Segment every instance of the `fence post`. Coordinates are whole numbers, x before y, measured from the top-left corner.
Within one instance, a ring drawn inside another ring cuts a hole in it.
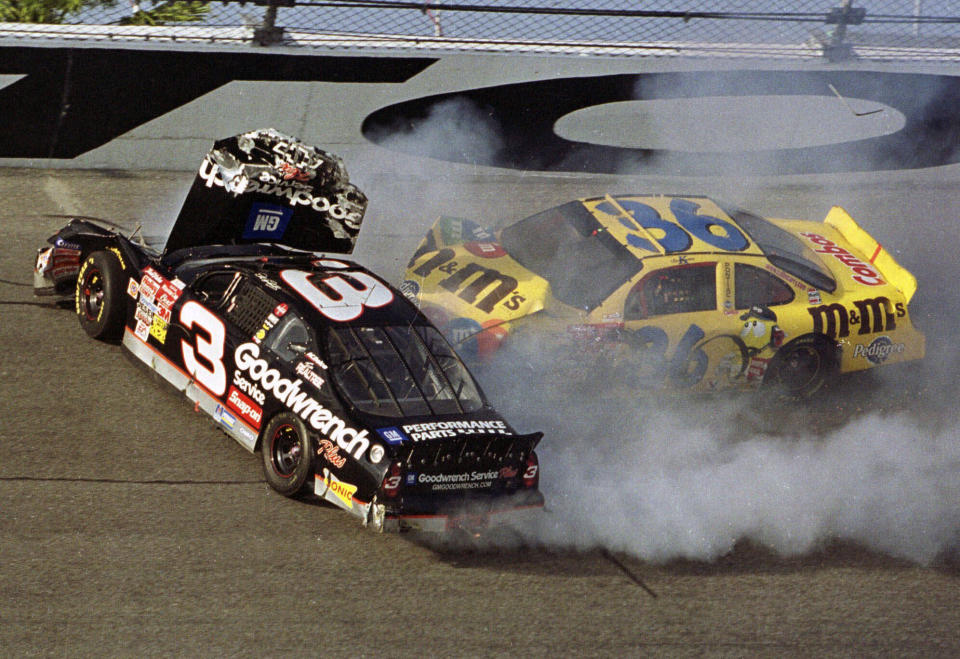
[[[253,44],[260,46],[267,46],[283,42],[285,28],[275,25],[277,14],[277,10],[279,6],[294,6],[293,0],[267,0],[267,6],[264,15],[262,24],[254,28],[253,37]]]

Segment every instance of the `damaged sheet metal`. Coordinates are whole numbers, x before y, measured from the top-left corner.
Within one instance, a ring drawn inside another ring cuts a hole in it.
[[[166,244],[165,255],[189,247],[216,244],[235,244],[271,242],[305,250],[349,254],[353,250],[367,204],[367,198],[349,179],[346,168],[341,158],[271,129],[262,129],[216,141],[202,162]]]

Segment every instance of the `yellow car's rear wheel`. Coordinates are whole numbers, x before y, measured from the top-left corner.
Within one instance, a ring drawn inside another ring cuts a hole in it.
[[[778,350],[768,367],[764,380],[765,385],[783,394],[791,396],[808,397],[820,390],[837,376],[839,369],[838,350],[833,341],[823,335],[808,335],[797,339]]]

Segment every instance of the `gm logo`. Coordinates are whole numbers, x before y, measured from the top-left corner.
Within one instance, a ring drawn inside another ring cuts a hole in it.
[[[289,207],[283,207],[272,204],[257,202],[252,205],[251,212],[242,234],[243,239],[260,239],[267,238],[278,239],[282,238],[288,223],[293,213],[293,209]]]
[[[392,445],[400,444],[409,439],[403,431],[396,427],[391,427],[389,428],[377,429],[377,433],[388,443]]]

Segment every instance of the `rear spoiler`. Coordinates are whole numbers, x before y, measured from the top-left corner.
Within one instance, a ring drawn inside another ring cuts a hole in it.
[[[845,240],[866,257],[868,261],[878,269],[883,277],[901,291],[908,303],[917,289],[917,281],[913,274],[899,264],[887,250],[869,234],[842,208],[834,205],[829,211],[824,221],[828,225],[838,230]]]
[[[396,458],[407,468],[425,469],[440,467],[453,467],[470,468],[480,465],[499,467],[512,461],[523,462],[543,437],[542,431],[528,434],[500,435],[462,435],[454,438],[405,443]]]

